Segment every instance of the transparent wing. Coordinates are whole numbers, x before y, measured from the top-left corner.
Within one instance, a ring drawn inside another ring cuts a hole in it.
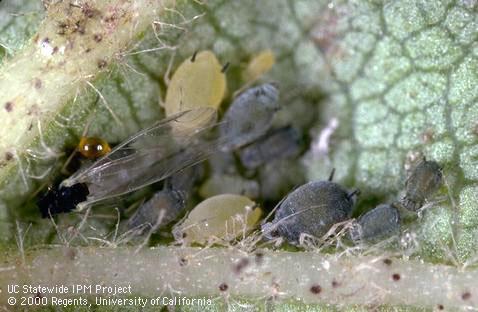
[[[100,200],[115,197],[139,189],[145,186],[161,180],[180,170],[202,161],[218,150],[223,143],[223,139],[204,140],[204,136],[216,125],[217,113],[214,108],[201,108],[183,112],[162,120],[152,126],[137,133],[116,147],[107,155],[100,159],[90,166],[62,182],[66,187],[79,183],[86,183],[90,194],[84,206]]]

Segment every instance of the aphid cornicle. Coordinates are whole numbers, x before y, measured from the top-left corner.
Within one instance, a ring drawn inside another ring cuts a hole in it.
[[[227,111],[223,119],[223,123],[220,127],[221,136],[230,137],[230,141],[222,147],[222,151],[230,151],[239,148],[252,142],[266,133],[271,126],[272,120],[274,113],[280,109],[279,102],[279,90],[273,83],[266,83],[247,90],[240,94],[233,102]]]
[[[283,237],[290,243],[297,244],[299,241],[301,234],[307,234],[319,238],[325,234],[335,224],[346,220],[350,217],[358,190],[349,192],[337,183],[332,182],[333,172],[328,181],[316,181],[305,184],[295,190],[284,199],[276,211],[274,219],[270,222],[262,225],[262,231],[266,238]]]
[[[350,231],[350,238],[357,243],[359,241],[372,242],[392,236],[400,232],[400,215],[398,210],[393,205],[387,204],[380,204],[375,208],[360,216],[355,223]]]
[[[422,207],[426,201],[428,199],[441,187],[443,182],[442,169],[439,164],[434,161],[428,161],[424,158],[413,170],[406,182],[406,194],[400,199],[399,204],[409,210],[416,211]]]

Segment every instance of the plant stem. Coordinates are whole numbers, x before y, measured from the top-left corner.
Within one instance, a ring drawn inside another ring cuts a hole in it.
[[[65,285],[71,289],[72,285],[92,285],[92,297],[101,295],[95,293],[95,285],[112,286],[131,286],[132,295],[154,298],[161,296],[179,296],[217,298],[239,297],[277,301],[295,299],[307,304],[323,303],[341,306],[358,305],[402,305],[432,308],[442,306],[448,309],[472,307],[478,305],[478,272],[474,270],[460,270],[451,266],[427,264],[416,261],[382,257],[325,255],[311,252],[290,252],[263,250],[248,254],[239,250],[216,248],[201,249],[197,248],[165,247],[141,250],[136,254],[133,248],[69,248],[36,249],[25,255],[26,265],[21,264],[21,257],[12,257],[1,267],[0,282],[0,302],[4,305],[7,295],[6,284],[49,285]]]

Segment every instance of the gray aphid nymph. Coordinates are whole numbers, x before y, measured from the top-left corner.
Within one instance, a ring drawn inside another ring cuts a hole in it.
[[[142,232],[147,229],[152,229],[155,225],[160,226],[165,225],[177,218],[186,206],[185,195],[183,192],[166,188],[154,194],[152,198],[140,206],[134,214],[130,218],[127,223],[128,229],[141,228]],[[158,220],[162,209],[164,212],[162,219]]]
[[[350,238],[354,241],[375,242],[381,239],[384,239],[399,233],[400,229],[400,217],[399,212],[396,208],[389,204],[380,204],[375,208],[360,216],[350,231]]]
[[[220,127],[220,133],[222,138],[229,138],[229,142],[222,147],[222,151],[231,151],[246,145],[264,135],[271,126],[273,116],[276,111],[280,109],[279,102],[279,91],[275,85],[270,83],[266,83],[257,87],[249,89],[239,95],[233,102],[224,116],[223,121]]]
[[[249,169],[254,169],[274,159],[278,159],[292,157],[298,155],[300,152],[300,136],[298,131],[292,127],[288,126],[270,132],[264,137],[242,149],[239,154],[242,164]]]
[[[424,159],[415,167],[406,182],[406,193],[400,201],[400,205],[411,211],[416,211],[422,207],[427,199],[428,199],[442,186],[443,180],[441,167],[434,161],[428,161]]]

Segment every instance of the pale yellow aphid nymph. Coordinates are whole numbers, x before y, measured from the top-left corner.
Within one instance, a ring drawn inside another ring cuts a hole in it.
[[[197,205],[183,222],[175,228],[173,232],[176,238],[186,243],[195,243],[204,244],[208,242],[220,241],[222,240],[229,241],[252,229],[255,224],[259,221],[262,211],[252,200],[245,196],[233,194],[222,194],[206,199]]]
[[[275,55],[271,50],[267,49],[260,52],[251,59],[244,73],[244,80],[248,82],[252,82],[256,80],[269,71],[275,63]]]
[[[169,84],[164,105],[166,113],[168,117],[182,111],[203,107],[209,107],[217,109],[222,101],[226,91],[226,78],[221,65],[215,55],[212,51],[202,51],[185,60],[177,69],[173,75]]]

